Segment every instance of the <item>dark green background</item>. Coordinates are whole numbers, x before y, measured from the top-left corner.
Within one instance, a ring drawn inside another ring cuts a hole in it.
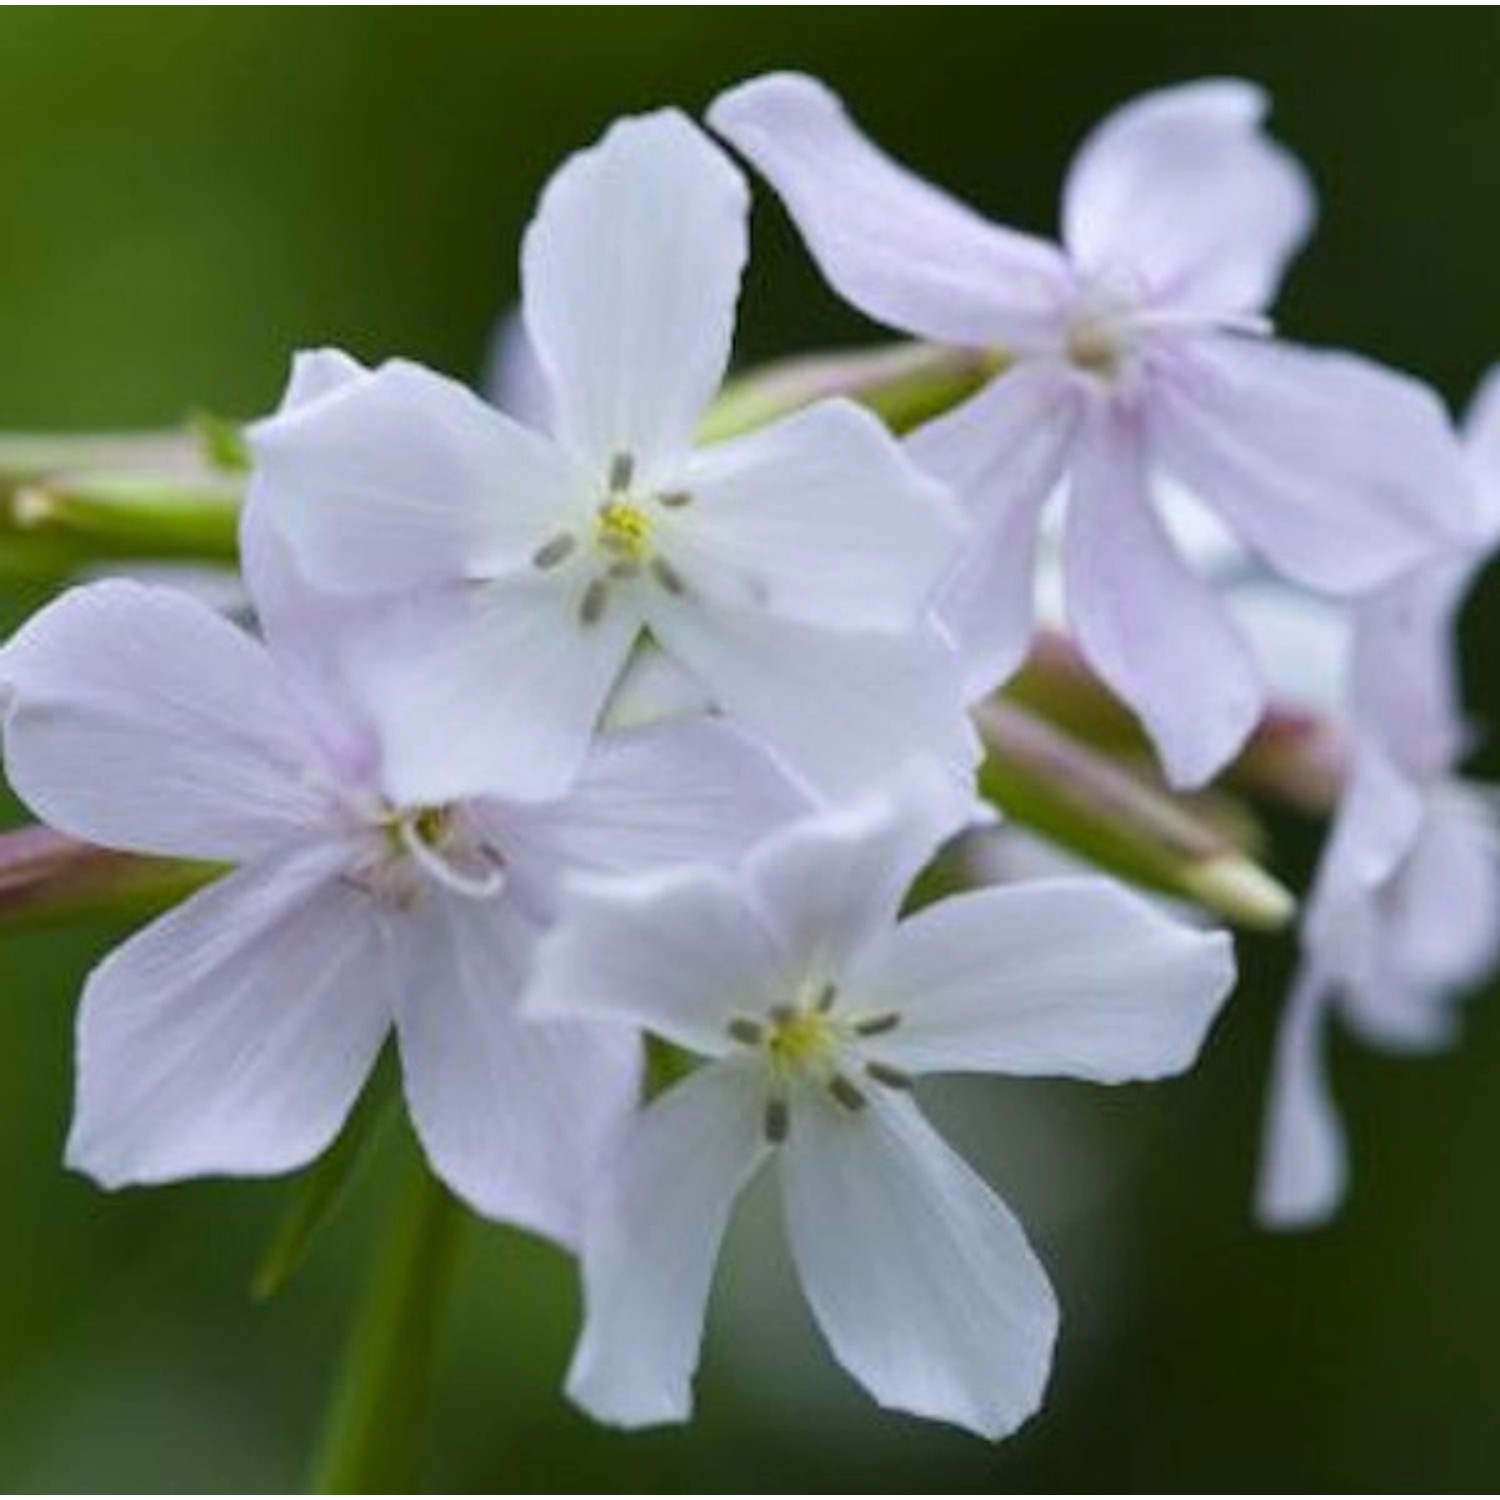
[[[828,77],[890,148],[1005,219],[1050,230],[1061,171],[1078,136],[1103,110],[1145,87],[1216,72],[1254,76],[1275,92],[1277,130],[1308,158],[1322,190],[1326,221],[1279,308],[1290,336],[1356,346],[1427,375],[1458,403],[1500,348],[1499,25],[1489,14],[1414,12],[773,11],[6,13],[0,20],[0,427],[159,424],[195,407],[254,414],[273,403],[294,347],[334,341],[369,359],[398,352],[464,375],[476,370],[493,316],[514,297],[517,240],[544,175],[618,113],[671,102],[696,111],[723,85],[770,66],[794,65]],[[496,1229],[471,1234],[446,1347],[429,1481],[440,1488],[785,1489],[1492,1488],[1500,1483],[1500,1090],[1500,1011],[1479,997],[1463,1048],[1421,1065],[1335,1046],[1335,1083],[1351,1124],[1357,1180],[1348,1212],[1330,1232],[1282,1240],[1253,1233],[1246,1215],[1267,1049],[1290,945],[1245,943],[1246,983],[1192,1078],[1146,1091],[984,1083],[938,1096],[933,1106],[1030,1224],[1065,1305],[1064,1339],[1046,1412],[1002,1448],[877,1412],[837,1375],[809,1330],[772,1232],[750,1218],[720,1281],[695,1426],[634,1439],[591,1428],[557,1393],[574,1321],[572,1272],[556,1255]],[[82,931],[6,943],[0,958],[0,1484],[9,1489],[233,1489],[294,1487],[385,1196],[378,1172],[301,1281],[271,1307],[253,1307],[243,1289],[286,1186],[213,1184],[108,1197],[62,1172],[72,1003],[84,974],[115,934]],[[776,213],[762,210],[740,352],[752,358],[869,334],[820,287]],[[1469,673],[1477,717],[1496,716],[1494,588],[1468,620]],[[1280,865],[1300,876],[1310,844],[1284,828]]]

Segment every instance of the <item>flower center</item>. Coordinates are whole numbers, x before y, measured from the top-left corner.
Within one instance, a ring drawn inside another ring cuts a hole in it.
[[[471,899],[486,899],[497,895],[504,885],[504,856],[475,824],[461,803],[401,809],[386,806],[372,816],[369,823],[377,837],[371,849],[351,866],[347,878],[386,904],[404,910],[416,904],[429,881]]]
[[[651,555],[652,521],[641,507],[628,500],[610,499],[599,507],[596,526],[596,546],[617,558],[638,565]]]

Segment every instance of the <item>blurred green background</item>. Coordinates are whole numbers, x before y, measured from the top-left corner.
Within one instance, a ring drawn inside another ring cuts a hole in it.
[[[5,12],[0,31],[0,428],[122,426],[172,421],[194,406],[251,415],[272,405],[295,347],[332,341],[370,359],[398,352],[465,376],[478,370],[493,317],[514,298],[516,242],[547,172],[619,113],[671,102],[696,111],[724,84],[773,65],[826,76],[889,148],[1009,221],[1049,231],[1062,169],[1081,132],[1104,110],[1142,88],[1209,73],[1244,73],[1274,90],[1277,131],[1310,161],[1323,193],[1325,224],[1280,304],[1281,327],[1295,338],[1353,345],[1426,375],[1459,403],[1500,348],[1497,21],[1490,13],[1371,11],[931,11]],[[981,1083],[933,1095],[934,1110],[1026,1220],[1059,1285],[1066,1321],[1050,1403],[1021,1436],[999,1448],[875,1411],[835,1370],[810,1329],[763,1206],[752,1205],[716,1291],[698,1421],[686,1430],[628,1438],[591,1427],[558,1394],[576,1313],[571,1268],[548,1250],[496,1228],[470,1234],[446,1339],[427,1483],[444,1489],[783,1490],[1488,1489],[1500,1484],[1500,1178],[1500,1008],[1477,996],[1463,1048],[1421,1065],[1336,1043],[1332,1066],[1353,1139],[1356,1190],[1334,1229],[1299,1239],[1253,1233],[1247,1211],[1270,1029],[1291,956],[1286,942],[1244,943],[1245,985],[1193,1077],[1149,1090]],[[6,942],[0,953],[0,1482],[11,1489],[217,1490],[295,1488],[386,1197],[388,1172],[372,1172],[302,1278],[269,1307],[251,1304],[245,1285],[287,1193],[286,1184],[204,1184],[108,1197],[63,1172],[72,1004],[85,972],[118,934],[82,930]],[[821,288],[778,213],[763,204],[740,347],[749,359],[874,334]],[[1472,704],[1480,722],[1497,718],[1500,593],[1491,583],[1466,621]],[[1300,878],[1312,847],[1308,830],[1281,828],[1279,863]],[[14,589],[0,606],[8,625],[33,601]]]

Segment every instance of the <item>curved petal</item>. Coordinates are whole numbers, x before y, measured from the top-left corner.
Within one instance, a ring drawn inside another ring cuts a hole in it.
[[[125,943],[94,971],[85,990],[78,1025],[78,1085],[66,1161],[107,1187],[168,1181],[207,1174],[264,1175],[292,1170],[319,1154],[338,1131],[374,1062],[390,1023],[389,955],[369,897],[337,876],[338,850],[257,862],[219,880]]]
[[[535,431],[550,433],[553,429],[552,400],[546,377],[532,345],[519,309],[513,309],[498,319],[491,338],[481,390],[490,405]]]
[[[864,952],[842,988],[848,1006],[902,1015],[898,1028],[871,1044],[881,1058],[908,1072],[975,1071],[1083,1078],[1108,1084],[1167,1076],[1189,1068],[1236,977],[1232,946],[1227,934],[1202,932],[1171,919],[1109,880],[1086,878],[1050,880],[956,896],[929,906],[890,931]]]
[[[599,1163],[631,1120],[640,1090],[643,1049],[630,1028],[569,1023],[536,1024],[518,1013],[537,931],[508,901],[477,901],[433,890],[421,910],[402,915],[396,1015],[406,1096],[417,1132],[437,1174],[480,1213],[575,1246]]]
[[[1348,1172],[1344,1133],[1327,1086],[1323,1056],[1323,1035],[1330,999],[1327,982],[1311,968],[1304,968],[1297,980],[1278,1029],[1268,1094],[1255,1199],[1256,1218],[1264,1227],[1279,1229],[1312,1228],[1331,1219],[1344,1198]]]
[[[1003,1203],[927,1124],[912,1102],[882,1090],[857,1117],[830,1106],[804,1109],[779,1153],[778,1165],[793,1256],[812,1311],[840,1364],[883,1406],[955,1424],[994,1440],[1011,1433],[1038,1409],[1048,1377],[1059,1315],[1051,1288],[1020,1227]]]
[[[329,822],[330,803],[311,783],[318,756],[266,651],[248,635],[188,596],[121,580],[73,589],[33,617],[0,653],[0,699],[5,705],[6,762],[12,787],[36,814],[59,829],[107,847],[191,858],[242,860],[299,838]]]
[[[723,1055],[734,1046],[728,1027],[736,1017],[757,1016],[794,995],[798,977],[770,929],[730,875],[709,865],[643,872],[633,878],[577,884],[566,893],[554,925],[541,941],[523,1004],[527,1015],[539,1020],[588,1019],[642,1027],[690,1051],[709,1056]]]
[[[1480,534],[1484,543],[1492,547],[1500,531],[1500,363],[1487,372],[1470,403],[1463,426],[1463,435],[1468,465],[1478,493],[1480,508]]]
[[[1203,338],[1164,359],[1152,388],[1150,410],[1152,455],[1281,573],[1312,588],[1342,594],[1367,591],[1454,546],[1473,546],[1477,505],[1452,425],[1433,391],[1411,378],[1354,356],[1247,338]]]
[[[967,697],[974,702],[998,688],[1021,665],[1031,644],[1042,507],[1063,479],[1079,415],[1078,389],[1068,376],[1049,365],[1024,365],[993,380],[983,391],[954,410],[917,430],[906,441],[907,450],[920,467],[950,486],[961,499],[974,527],[973,540],[938,593],[937,614],[957,643],[963,663]]]
[[[1137,713],[1157,748],[1170,783],[1188,788],[1206,781],[1235,755],[1262,715],[1263,695],[1253,657],[1221,605],[1177,557],[1148,496],[1140,440],[1128,413],[1101,408],[1083,428],[1069,499],[1063,559],[1068,618],[1084,656],[1109,686]]]
[[[997,226],[889,159],[859,133],[838,99],[824,84],[803,75],[780,73],[753,79],[717,97],[707,115],[710,125],[753,163],[782,199],[825,277],[839,294],[877,321],[943,342],[979,346],[1001,342],[1025,347],[1041,342],[1055,325],[1069,282],[1063,257],[1050,244]]]
[[[567,1377],[567,1394],[598,1420],[628,1428],[684,1420],[691,1412],[692,1390],[714,1265],[735,1200],[764,1157],[762,1083],[756,1070],[718,1063],[705,1068],[669,1090],[643,1113],[602,1176],[599,1196],[590,1213],[583,1252],[585,1325]]]
[[[956,653],[936,629],[902,635],[822,629],[752,608],[734,608],[703,599],[658,597],[648,603],[648,623],[655,638],[705,686],[721,709],[759,737],[818,792],[840,801],[883,785],[893,767],[919,755],[940,758],[959,780],[969,780],[977,760],[977,743],[965,711]]]
[[[748,858],[744,869],[756,902],[800,970],[821,978],[840,977],[851,957],[893,924],[911,885],[942,844],[966,819],[970,803],[940,769],[921,761],[888,776],[886,788],[858,804],[797,823],[766,839]]]
[[[620,454],[632,457],[637,478],[648,484],[666,474],[691,448],[694,430],[721,382],[729,359],[740,279],[748,248],[749,189],[737,168],[682,113],[665,110],[615,123],[596,146],[570,157],[549,181],[525,237],[522,264],[524,325],[551,392],[554,430],[561,441],[601,476]]]
[[[495,809],[497,839],[516,872],[530,885],[553,889],[569,874],[628,875],[649,868],[691,863],[730,864],[776,827],[809,810],[809,803],[764,750],[724,721],[704,718],[614,733],[598,738],[572,793],[562,801]]]
[[[460,384],[413,364],[395,360],[312,401],[278,413],[249,430],[258,495],[291,548],[300,571],[315,585],[345,594],[375,594],[456,580],[489,577],[528,565],[539,545],[587,513],[588,479],[549,440],[493,410]]]
[[[825,401],[760,430],[698,453],[684,478],[693,502],[663,519],[662,542],[689,577],[724,575],[738,583],[739,593],[786,618],[847,629],[906,630],[920,623],[940,578],[954,562],[966,527],[945,490],[906,459],[900,447],[873,414],[845,400]]]
[[[1346,715],[1354,626],[1348,604],[1309,592],[1262,570],[1220,584],[1220,591],[1239,627],[1250,642],[1278,705],[1287,705],[1337,721]]]
[[[1306,172],[1291,154],[1261,133],[1269,102],[1262,89],[1238,79],[1204,80],[1147,94],[1109,115],[1084,142],[1068,175],[1063,202],[1064,242],[1082,270],[1092,275],[1123,271],[1140,278],[1147,300],[1209,311],[1256,311],[1270,302],[1287,262],[1305,243],[1315,219],[1315,197]]]
[[[601,618],[584,624],[580,605],[588,580],[575,572],[542,573],[394,601],[350,640],[348,667],[351,684],[376,724],[383,749],[383,788],[396,801],[410,806],[485,794],[529,801],[560,796],[578,774],[603,707],[639,631],[639,616],[628,597],[612,597]]]

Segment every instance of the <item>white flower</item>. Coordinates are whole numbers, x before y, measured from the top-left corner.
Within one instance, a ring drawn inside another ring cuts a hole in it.
[[[981,532],[940,606],[967,653],[971,696],[993,689],[1020,663],[1031,635],[1036,540],[1043,504],[1060,490],[1068,497],[1063,563],[1070,626],[1092,667],[1140,716],[1176,785],[1204,782],[1235,753],[1262,714],[1263,692],[1248,645],[1175,548],[1156,510],[1164,480],[1177,481],[1283,575],[1319,590],[1348,594],[1384,583],[1469,530],[1462,469],[1444,409],[1427,388],[1362,359],[1270,342],[1263,311],[1313,220],[1313,196],[1300,166],[1259,132],[1267,101],[1256,87],[1233,79],[1201,82],[1146,95],[1108,117],[1082,146],[1065,185],[1062,248],[990,223],[885,158],[858,134],[832,93],[812,79],[777,74],[734,88],[711,107],[709,122],[752,160],[782,196],[826,277],[845,298],[877,320],[942,343],[1004,350],[1015,367],[910,439],[911,452],[964,496]]]
[[[14,790],[47,823],[105,847],[222,862],[236,867],[112,953],[89,978],[80,1015],[78,1094],[67,1159],[109,1187],[210,1173],[261,1174],[291,1170],[320,1152],[339,1128],[394,1024],[412,1118],[437,1172],[479,1210],[569,1241],[595,1160],[636,1102],[639,1043],[606,1027],[523,1023],[515,1009],[533,946],[565,871],[626,872],[662,863],[731,857],[803,804],[766,757],[722,722],[685,723],[602,738],[566,799],[517,805],[495,800],[404,801],[384,783],[382,743],[335,669],[340,637],[354,629],[346,611],[299,588],[252,503],[244,537],[246,569],[267,639],[265,647],[191,598],[120,581],[73,590],[42,611],[0,653],[6,763]],[[298,368],[304,382],[342,375],[337,363],[310,360]]]
[[[930,613],[936,584],[951,565],[962,524],[941,486],[920,474],[872,415],[847,403],[824,403],[738,440],[695,451],[692,436],[728,364],[740,272],[746,254],[748,197],[741,174],[684,116],[669,111],[616,124],[598,146],[568,161],[549,183],[526,240],[523,264],[525,330],[547,383],[547,434],[509,420],[458,386],[410,364],[392,363],[253,430],[259,486],[303,573],[317,586],[371,606],[346,661],[382,727],[392,787],[403,797],[432,799],[500,789],[515,797],[554,795],[575,772],[607,698],[643,631],[688,671],[725,712],[754,730],[821,791],[844,793],[882,780],[891,765],[920,750],[970,770],[976,746],[965,718],[957,657]]]
[[[524,1008],[537,1016],[585,1018],[643,1027],[710,1061],[650,1105],[602,1174],[583,1238],[587,1323],[569,1375],[569,1393],[596,1417],[631,1427],[686,1417],[713,1265],[737,1195],[763,1164],[775,1166],[796,1267],[815,1316],[840,1363],[883,1404],[1002,1437],[1037,1408],[1050,1364],[1057,1314],[1048,1281],[1007,1208],[928,1126],[910,1093],[918,1074],[961,1071],[1075,1076],[1108,1082],[1159,1076],[1187,1067],[1234,975],[1228,939],[1179,927],[1104,879],[1047,882],[956,897],[896,922],[908,886],[952,824],[953,801],[916,781],[902,795],[789,828],[751,852],[737,872],[679,872],[577,891],[540,949]]]
[[[1423,1052],[1450,1042],[1456,1031],[1455,999],[1474,986],[1500,957],[1500,840],[1490,795],[1457,779],[1455,769],[1468,748],[1457,679],[1455,626],[1458,609],[1483,553],[1477,548],[1423,568],[1357,606],[1348,687],[1353,769],[1307,905],[1302,936],[1303,960],[1277,1036],[1256,1206],[1261,1221],[1277,1227],[1307,1227],[1332,1217],[1343,1199],[1347,1176],[1346,1147],[1325,1076],[1323,1037],[1329,1015],[1335,1010],[1365,1041],[1389,1049]],[[1493,536],[1500,521],[1500,378],[1497,372],[1473,406],[1467,432],[1470,457]]]

